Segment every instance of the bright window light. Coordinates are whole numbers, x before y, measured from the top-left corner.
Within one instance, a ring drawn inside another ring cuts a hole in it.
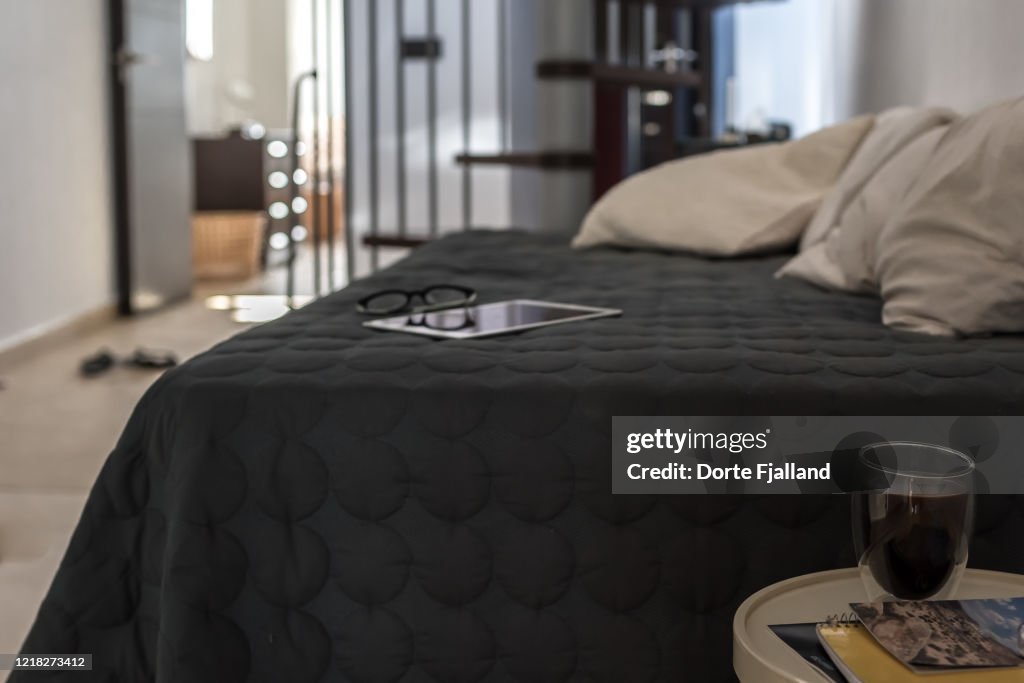
[[[213,28],[213,0],[186,0],[185,7],[186,33],[186,47],[190,56],[200,61],[210,61],[213,57],[214,51]]]
[[[302,185],[306,183],[308,179],[308,176],[305,170],[301,169],[296,169],[293,175],[293,180],[296,185]]]
[[[305,240],[308,235],[308,231],[303,225],[297,225],[292,228],[291,235],[293,240],[297,242],[301,242]]]
[[[282,201],[272,202],[268,209],[269,216],[274,219],[283,219],[289,215],[288,205]]]
[[[274,171],[268,175],[268,183],[272,188],[281,189],[288,185],[288,175],[281,171]]]
[[[299,214],[303,213],[307,210],[308,206],[308,201],[302,196],[293,198],[291,206],[294,213]]]

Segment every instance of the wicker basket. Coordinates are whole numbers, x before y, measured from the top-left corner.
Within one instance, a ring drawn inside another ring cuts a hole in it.
[[[194,274],[199,279],[241,279],[251,277],[259,272],[261,264],[261,248],[267,221],[265,212],[243,211],[225,211],[221,212],[198,212],[193,214],[192,225],[193,262]]]

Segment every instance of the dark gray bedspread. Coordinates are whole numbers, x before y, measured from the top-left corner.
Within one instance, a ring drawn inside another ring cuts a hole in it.
[[[799,282],[771,279],[782,258],[723,261],[610,250],[576,253],[551,240],[514,233],[472,233],[429,244],[395,267],[298,312],[235,337],[165,375],[142,400],[95,485],[79,527],[24,649],[34,653],[93,653],[96,671],[66,676],[74,681],[403,681],[731,681],[731,617],[740,600],[766,584],[798,574],[850,564],[848,502],[842,497],[611,497],[609,419],[615,414],[1018,414],[1024,404],[1024,343],[1019,337],[966,341],[900,336],[880,325],[877,300],[826,293]],[[444,341],[364,330],[353,302],[374,289],[440,283],[472,285],[484,301],[528,297],[623,308],[625,316],[476,341]],[[1022,507],[1014,497],[989,496],[982,503],[972,565],[1024,570]],[[50,680],[61,675],[21,674],[12,680]]]

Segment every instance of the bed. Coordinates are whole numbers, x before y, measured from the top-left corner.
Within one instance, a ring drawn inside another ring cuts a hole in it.
[[[1013,336],[964,341],[898,334],[880,325],[877,299],[828,293],[798,281],[772,279],[784,257],[716,261],[657,253],[606,249],[572,252],[562,239],[515,232],[469,232],[430,243],[397,265],[277,321],[247,331],[164,375],[142,399],[96,483],[74,537],[23,650],[28,653],[92,653],[95,681],[403,681],[731,681],[731,618],[740,600],[763,586],[793,575],[853,564],[847,500],[841,496],[611,496],[610,492],[610,416],[626,414],[962,414],[1015,414],[1024,406],[1024,340]],[[476,288],[482,301],[523,297],[622,308],[624,317],[552,327],[500,338],[448,342],[365,330],[353,303],[374,290],[451,282]],[[982,496],[971,566],[1024,571],[1023,504],[1012,496]],[[60,679],[62,674],[22,674],[11,681]]]

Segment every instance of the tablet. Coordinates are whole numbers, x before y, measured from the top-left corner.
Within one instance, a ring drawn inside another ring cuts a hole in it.
[[[441,338],[466,339],[499,335],[564,323],[622,315],[622,310],[522,299],[465,307],[460,307],[425,313],[412,313],[364,322],[364,326],[380,330],[395,331]]]

